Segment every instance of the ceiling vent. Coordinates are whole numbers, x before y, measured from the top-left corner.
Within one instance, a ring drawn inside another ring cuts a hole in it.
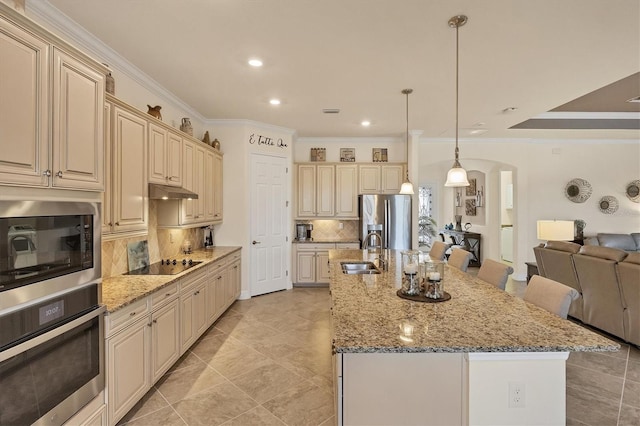
[[[338,114],[340,111],[340,109],[334,108],[326,108],[328,109],[324,109],[321,111],[325,114]]]

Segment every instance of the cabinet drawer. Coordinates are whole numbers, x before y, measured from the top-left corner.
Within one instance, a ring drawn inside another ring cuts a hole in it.
[[[214,274],[219,274],[220,272],[227,264],[224,260],[220,260],[215,262],[208,267],[208,271],[207,273],[211,276],[216,275]]]
[[[336,243],[335,246],[336,249],[358,249],[360,248],[359,243]]]
[[[201,268],[189,274],[181,279],[180,284],[180,292],[183,293],[186,291],[190,291],[195,285],[205,279],[207,272],[208,268]]]
[[[151,295],[151,308],[153,309],[163,305],[165,301],[168,302],[174,296],[178,294],[178,283],[173,283],[159,290]]]
[[[296,249],[298,251],[325,251],[336,248],[334,243],[304,243],[302,244],[298,243]]]
[[[106,335],[107,337],[122,328],[136,321],[147,314],[148,310],[147,297],[106,316]]]

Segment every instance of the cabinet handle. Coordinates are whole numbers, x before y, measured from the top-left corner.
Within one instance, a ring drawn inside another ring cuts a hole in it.
[[[109,221],[108,226],[113,226],[113,224],[114,223],[110,222]]]
[[[193,295],[195,296],[199,294],[200,292],[201,291],[196,291]]]
[[[153,319],[152,323],[153,321],[153,323],[157,323],[157,319]]]
[[[134,312],[132,312],[131,311],[130,316],[135,316],[136,314],[135,310]]]
[[[152,327],[152,323],[150,322],[146,325],[148,325],[148,327]]]
[[[217,279],[220,280],[222,279],[222,276],[218,276]]]
[[[239,267],[236,265],[235,264],[234,269],[237,269]]]
[[[48,169],[44,171],[43,174],[44,176],[49,177],[50,177],[52,173],[51,174],[51,170],[48,170]]]
[[[170,176],[166,178],[170,181],[173,181],[174,179],[174,177],[172,176]]]
[[[167,293],[166,292],[165,297],[170,297],[171,295],[171,293]]]
[[[115,224],[116,226],[120,226],[119,222],[116,222]]]
[[[62,171],[58,171],[56,174],[57,177],[62,178],[63,176],[63,175]]]

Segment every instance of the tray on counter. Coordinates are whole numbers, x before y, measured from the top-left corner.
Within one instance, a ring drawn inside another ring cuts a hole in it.
[[[451,295],[445,291],[442,297],[435,299],[426,297],[424,291],[422,291],[417,295],[407,295],[403,293],[402,289],[400,289],[395,293],[401,298],[418,302],[427,303],[437,303],[447,301],[451,299]]]

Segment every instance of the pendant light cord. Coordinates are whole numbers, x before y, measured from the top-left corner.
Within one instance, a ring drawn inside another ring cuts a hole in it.
[[[413,91],[413,89],[404,89],[403,88],[402,93],[406,95],[406,137],[407,159],[407,169],[406,176],[407,182],[409,179],[408,165],[409,163],[409,99],[408,101],[409,96]]]
[[[455,162],[459,167],[459,157],[458,138],[459,118],[458,120],[459,108],[459,25],[456,25],[456,99],[455,106],[456,110],[455,131]]]

